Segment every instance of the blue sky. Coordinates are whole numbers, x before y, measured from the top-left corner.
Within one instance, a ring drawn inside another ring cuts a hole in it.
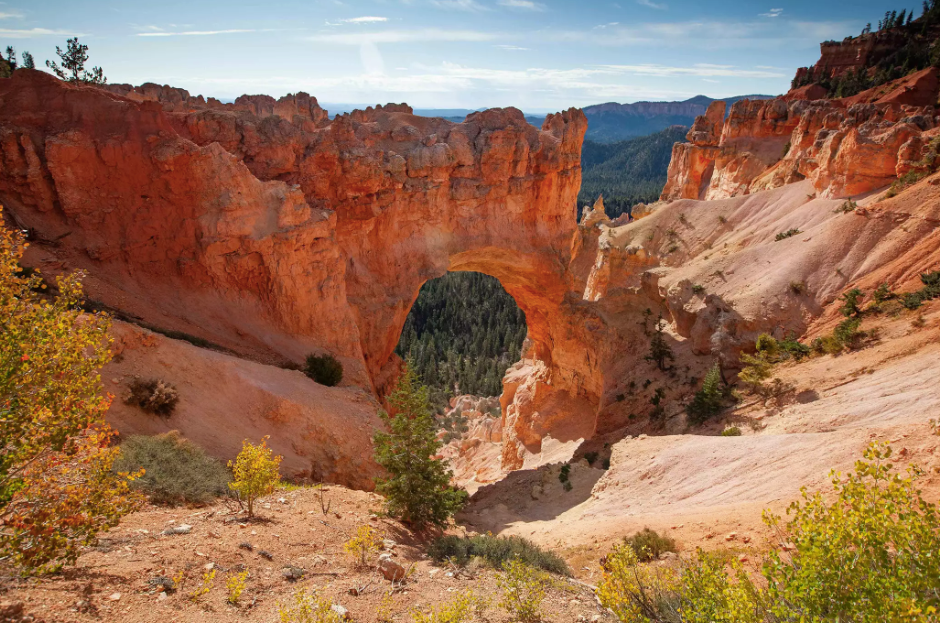
[[[857,34],[867,21],[876,22],[886,9],[905,6],[877,0],[770,0],[766,3],[731,0],[627,0],[609,1],[515,0],[164,0],[159,2],[102,0],[8,0],[0,3],[0,45],[31,51],[38,65],[55,58],[55,47],[74,34],[90,47],[91,64],[102,66],[110,82],[159,82],[226,99],[244,93],[282,94],[304,90],[326,103],[377,103],[405,101],[416,107],[469,108],[512,105],[534,112],[612,101],[677,100],[701,94],[717,97],[751,93],[780,93],[786,90],[796,67],[811,64],[818,58],[820,41]]]

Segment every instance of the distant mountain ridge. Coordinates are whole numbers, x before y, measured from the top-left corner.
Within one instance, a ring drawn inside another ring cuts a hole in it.
[[[716,100],[703,95],[699,95],[684,101],[662,102],[653,102],[647,101],[625,104],[610,102],[582,108],[589,121],[586,138],[597,142],[610,143],[655,133],[676,125],[691,126],[696,117],[704,114],[709,104]],[[754,94],[722,98],[729,105],[743,99],[773,99],[772,95]]]

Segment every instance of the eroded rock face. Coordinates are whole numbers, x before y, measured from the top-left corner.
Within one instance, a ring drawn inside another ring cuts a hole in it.
[[[580,148],[587,121],[578,109],[548,116],[541,129],[529,125],[516,108],[473,113],[462,124],[413,116],[404,104],[379,107],[327,120],[314,99],[302,94],[279,99],[254,96],[223,106],[168,87],[112,88],[108,91],[63,83],[41,72],[24,70],[0,82],[0,198],[19,226],[30,229],[54,257],[44,267],[47,272],[85,267],[92,296],[106,305],[160,327],[184,331],[244,354],[272,362],[299,361],[308,353],[328,351],[340,357],[346,369],[345,382],[381,395],[399,365],[392,353],[421,284],[450,270],[480,271],[498,278],[527,315],[532,358],[544,368],[537,381],[538,395],[578,407],[561,414],[530,408],[525,430],[543,431],[560,417],[575,438],[591,436],[602,382],[595,353],[585,335],[582,276],[571,274],[576,198],[580,184]],[[539,450],[539,436],[508,431],[506,439],[521,454]]]
[[[938,125],[937,111],[931,106],[916,107],[890,102],[856,103],[840,100],[809,100],[785,97],[772,100],[735,102],[720,131],[720,139],[715,140],[715,121],[706,116],[699,119],[688,135],[689,143],[675,144],[662,199],[721,199],[777,187],[809,178],[819,196],[830,198],[853,196],[886,186],[895,180],[910,158],[900,153],[903,147]]]

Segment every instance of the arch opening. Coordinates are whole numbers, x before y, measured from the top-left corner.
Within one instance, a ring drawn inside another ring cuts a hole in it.
[[[474,271],[454,271],[424,283],[405,321],[395,353],[404,359],[410,359],[419,378],[428,387],[432,405],[436,412],[443,414],[452,398],[461,395],[472,395],[482,397],[499,397],[503,390],[502,380],[507,369],[520,359],[527,332],[526,315],[496,277]]]

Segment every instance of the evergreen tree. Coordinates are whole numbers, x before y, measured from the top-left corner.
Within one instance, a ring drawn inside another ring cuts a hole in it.
[[[466,503],[467,493],[450,485],[452,474],[443,461],[435,458],[443,445],[437,437],[437,424],[430,409],[427,387],[421,386],[409,364],[399,379],[395,390],[387,399],[394,416],[383,411],[379,414],[389,427],[389,432],[379,432],[374,435],[375,460],[384,469],[388,476],[377,481],[376,490],[386,498],[385,507],[389,515],[400,519],[420,530],[430,525],[441,526]]]
[[[23,64],[22,62],[22,67],[26,69],[35,69],[35,64],[34,59],[30,52],[24,51],[22,54]]]
[[[668,371],[667,361],[674,361],[674,355],[664,336],[664,330],[666,323],[660,312],[653,329],[650,340],[650,353],[646,356],[646,360],[654,362],[661,371]]]
[[[88,45],[80,44],[77,37],[67,40],[67,50],[63,52],[57,45],[56,54],[60,57],[62,65],[60,66],[55,62],[47,60],[45,65],[50,68],[56,76],[62,80],[72,82],[79,82],[102,85],[107,83],[107,79],[103,75],[102,69],[96,66],[90,71],[85,70],[85,63],[89,58],[87,53]]]
[[[717,414],[721,411],[723,398],[725,394],[719,365],[717,362],[706,375],[701,388],[695,395],[692,402],[687,407],[689,421],[694,424],[700,424]]]

